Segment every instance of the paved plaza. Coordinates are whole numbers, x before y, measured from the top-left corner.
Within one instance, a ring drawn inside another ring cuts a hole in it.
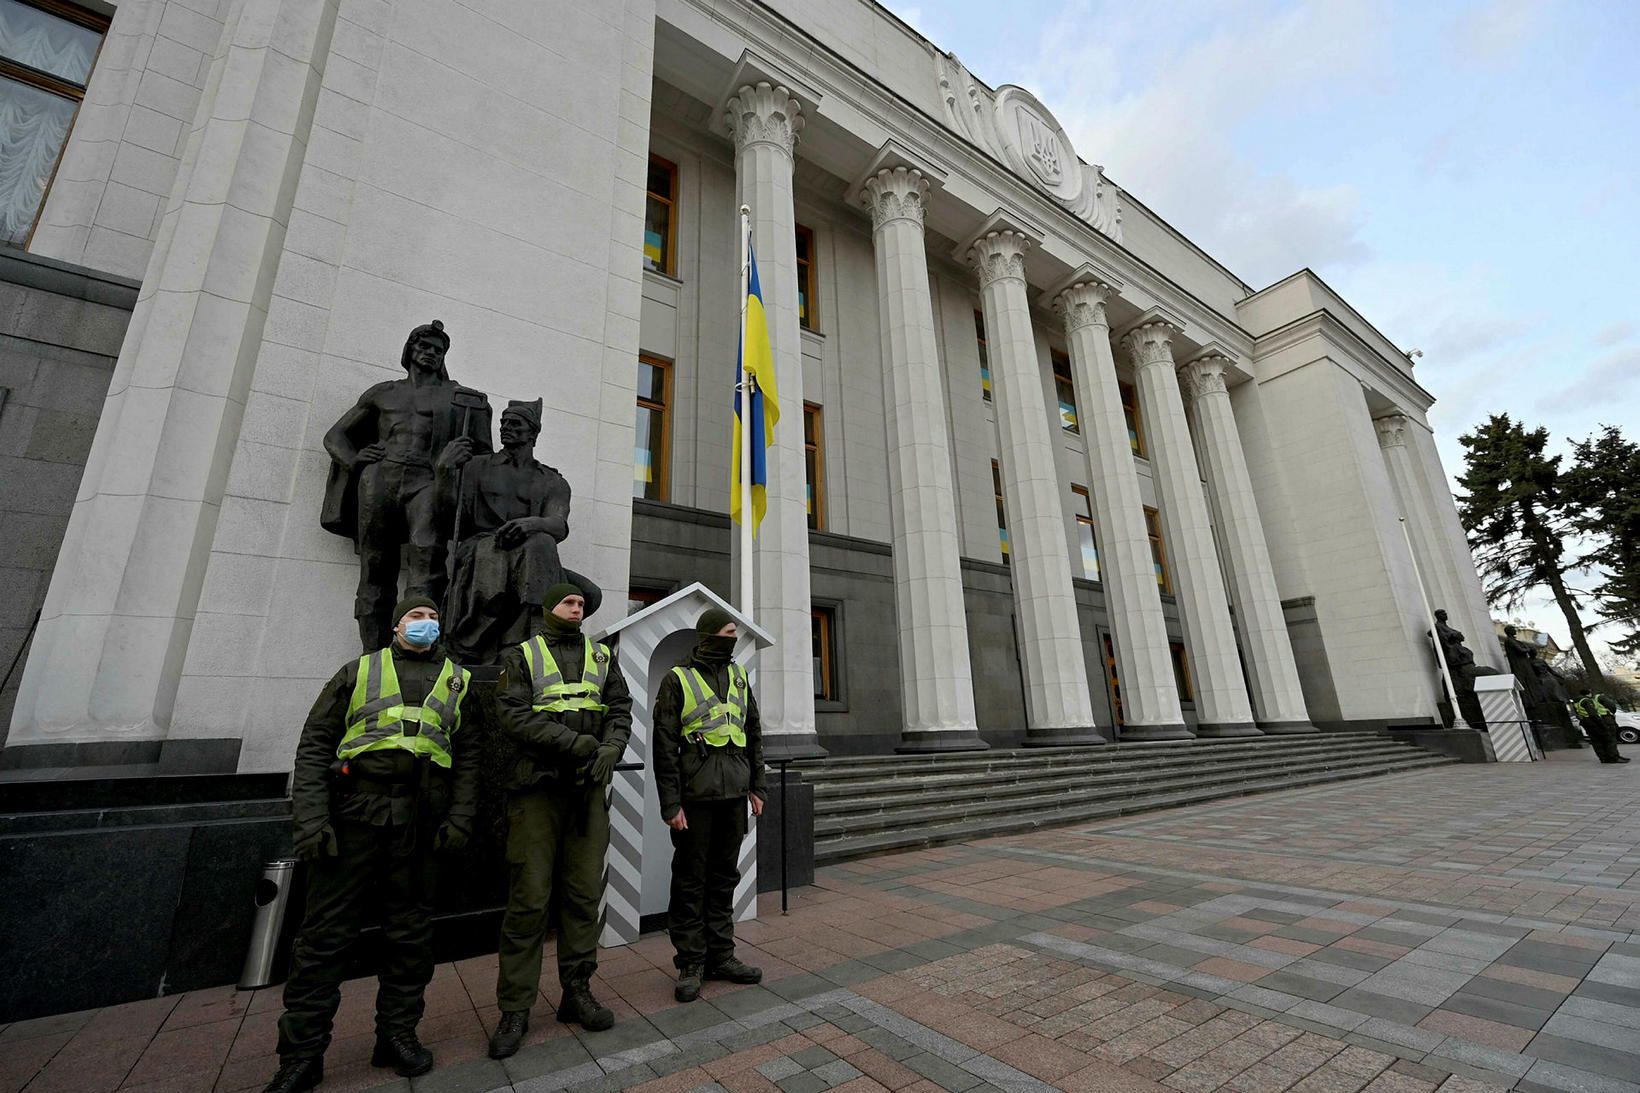
[[[1602,767],[1586,752],[1555,753],[1547,763],[1453,767],[865,860],[822,870],[815,886],[794,892],[788,916],[766,895],[762,920],[742,926],[742,956],[766,969],[762,987],[709,984],[699,1003],[673,1004],[669,942],[661,935],[604,954],[596,991],[619,1015],[615,1030],[588,1034],[556,1024],[547,998],[538,1004],[525,1050],[503,1064],[485,1058],[486,1034],[495,1023],[493,955],[439,967],[420,1034],[440,1059],[435,1072],[410,1082],[370,1067],[372,983],[349,983],[323,1090],[691,1093],[1050,1090],[1175,1093],[1478,1093],[1505,1089],[1640,1093],[1640,766]],[[259,1089],[272,1072],[279,993],[224,988],[16,1024],[0,1029],[0,1093],[100,1093],[117,1090],[201,1093]]]

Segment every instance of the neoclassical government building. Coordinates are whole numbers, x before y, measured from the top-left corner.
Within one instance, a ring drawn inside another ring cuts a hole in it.
[[[145,760],[170,770],[284,771],[316,689],[357,646],[351,601],[358,566],[346,542],[320,530],[325,431],[368,385],[396,377],[406,332],[437,317],[451,334],[451,376],[504,401],[545,397],[539,456],[574,487],[565,561],[606,588],[596,627],[699,579],[727,596],[734,588],[728,487],[739,302],[738,207],[749,205],[781,401],[756,558],[757,620],[777,641],[758,662],[759,701],[774,751],[846,754],[1427,725],[1437,718],[1429,610],[1444,606],[1482,661],[1503,667],[1426,415],[1434,399],[1406,355],[1311,270],[1251,286],[1171,227],[1097,164],[1123,149],[1076,147],[1048,105],[1020,86],[992,87],[871,0],[119,0],[5,0],[0,12],[0,118],[0,157],[32,156],[0,196],[8,244],[7,368],[31,345],[108,360],[80,473],[64,491],[47,563],[16,620],[38,611],[5,741],[17,764]],[[68,397],[37,368],[0,420]],[[104,351],[78,344],[94,322],[113,326]]]

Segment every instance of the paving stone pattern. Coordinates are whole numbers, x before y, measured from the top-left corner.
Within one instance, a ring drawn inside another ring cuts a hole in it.
[[[742,956],[765,967],[762,987],[709,983],[700,1002],[680,1007],[671,1000],[670,947],[663,935],[603,953],[595,990],[618,1014],[614,1030],[589,1034],[554,1022],[551,997],[539,1000],[524,1050],[503,1064],[483,1057],[495,1019],[493,955],[438,967],[420,1033],[440,1060],[432,1074],[408,1081],[369,1067],[374,983],[347,983],[324,1091],[766,1093],[1086,1090],[1115,1093],[1481,1093],[1505,1090],[1640,1093],[1640,888],[1633,881],[1640,830],[1640,776],[1570,754],[1539,765],[1459,767],[859,861],[823,870],[815,886],[794,892],[789,917],[765,896],[760,921],[742,927]],[[273,1071],[278,990],[242,993],[223,988],[0,1027],[0,1093],[111,1093],[115,1090],[220,1093],[259,1089]]]

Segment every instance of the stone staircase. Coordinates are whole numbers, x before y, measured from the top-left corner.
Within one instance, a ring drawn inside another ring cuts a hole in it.
[[[834,863],[877,853],[1024,831],[1238,796],[1437,767],[1458,761],[1372,732],[1337,732],[1311,735],[921,755],[847,757],[802,764],[803,778],[815,786],[815,863]]]

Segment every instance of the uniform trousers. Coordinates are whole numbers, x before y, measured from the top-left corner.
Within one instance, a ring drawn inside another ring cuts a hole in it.
[[[667,927],[675,949],[674,963],[680,970],[692,966],[715,967],[734,957],[734,894],[740,878],[739,859],[741,845],[748,828],[748,802],[744,796],[723,800],[684,802],[687,829],[670,831],[674,851]]]
[[[424,1012],[424,991],[433,974],[431,907],[434,865],[430,826],[412,823],[377,826],[333,817],[338,854],[309,863],[305,915],[295,943],[290,974],[284,990],[284,1014],[279,1021],[278,1054],[283,1058],[321,1057],[331,1041],[333,1024],[340,1002],[340,985],[348,970],[347,954],[365,926],[377,920],[381,923],[382,955],[376,1004],[376,1032],[380,1036],[414,1031]]]
[[[557,960],[561,987],[588,982],[596,971],[605,860],[609,839],[609,816],[603,787],[549,785],[512,795],[508,803],[509,828],[506,852],[509,871],[509,896],[500,936],[497,999],[501,1011],[529,1011],[537,999],[545,937],[552,924],[547,909],[557,887]]]

